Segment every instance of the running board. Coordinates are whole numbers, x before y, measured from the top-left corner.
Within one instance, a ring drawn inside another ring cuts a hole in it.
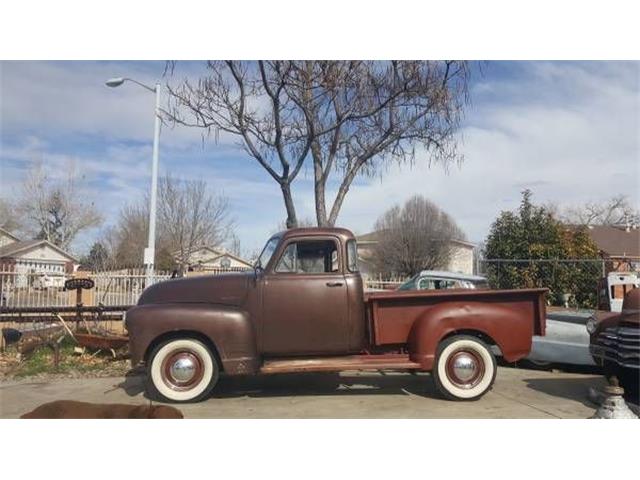
[[[419,364],[410,360],[408,355],[351,355],[353,356],[331,357],[299,358],[276,359],[266,360],[260,369],[260,373],[266,374],[305,372],[323,372],[351,370],[416,370],[421,368]]]

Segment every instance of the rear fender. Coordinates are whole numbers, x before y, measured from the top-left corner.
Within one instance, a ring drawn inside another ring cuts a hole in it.
[[[147,304],[134,307],[126,313],[126,326],[129,333],[129,342],[132,365],[136,365],[142,361],[161,337],[178,336],[182,332],[186,335],[195,334],[203,336],[214,345],[223,367],[224,372],[233,375],[258,372],[259,358],[257,354],[255,329],[247,312],[231,306],[203,304]]]
[[[523,315],[522,311],[515,311],[506,306],[496,304],[477,302],[470,302],[463,305],[449,305],[445,304],[432,308],[424,315],[416,319],[409,334],[408,346],[411,360],[421,364],[423,369],[430,370],[433,366],[437,347],[443,338],[458,331],[463,331],[467,334],[471,331],[477,332],[492,339],[498,345],[506,361],[514,361],[526,357],[530,351],[533,332],[533,313],[529,316]]]

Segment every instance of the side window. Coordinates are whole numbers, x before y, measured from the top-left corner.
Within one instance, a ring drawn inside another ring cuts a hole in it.
[[[423,278],[419,280],[418,286],[418,290],[427,290],[425,289],[431,290],[435,288],[434,285],[434,281],[428,278]]]
[[[280,273],[298,273],[302,274],[317,273],[330,273],[339,271],[339,260],[336,243],[331,240],[309,240],[290,243],[286,248],[276,266],[275,272]]]
[[[358,266],[357,251],[357,245],[355,240],[349,240],[347,243],[347,264],[349,272],[358,272],[359,270]]]

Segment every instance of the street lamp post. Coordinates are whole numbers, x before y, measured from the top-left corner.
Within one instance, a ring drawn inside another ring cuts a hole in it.
[[[152,162],[151,188],[149,214],[148,244],[144,251],[143,260],[145,266],[146,286],[153,284],[155,260],[156,211],[157,207],[157,193],[159,153],[159,141],[161,121],[160,112],[160,99],[161,87],[159,83],[156,83],[155,88],[150,87],[133,79],[120,77],[107,80],[106,85],[110,87],[117,87],[121,85],[126,81],[132,82],[154,93],[156,97]]]

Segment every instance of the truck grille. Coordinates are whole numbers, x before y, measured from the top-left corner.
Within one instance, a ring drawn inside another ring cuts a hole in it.
[[[620,366],[632,368],[640,368],[640,328],[636,325],[621,325],[607,328],[600,332],[595,342],[591,347],[594,356],[618,363]]]

